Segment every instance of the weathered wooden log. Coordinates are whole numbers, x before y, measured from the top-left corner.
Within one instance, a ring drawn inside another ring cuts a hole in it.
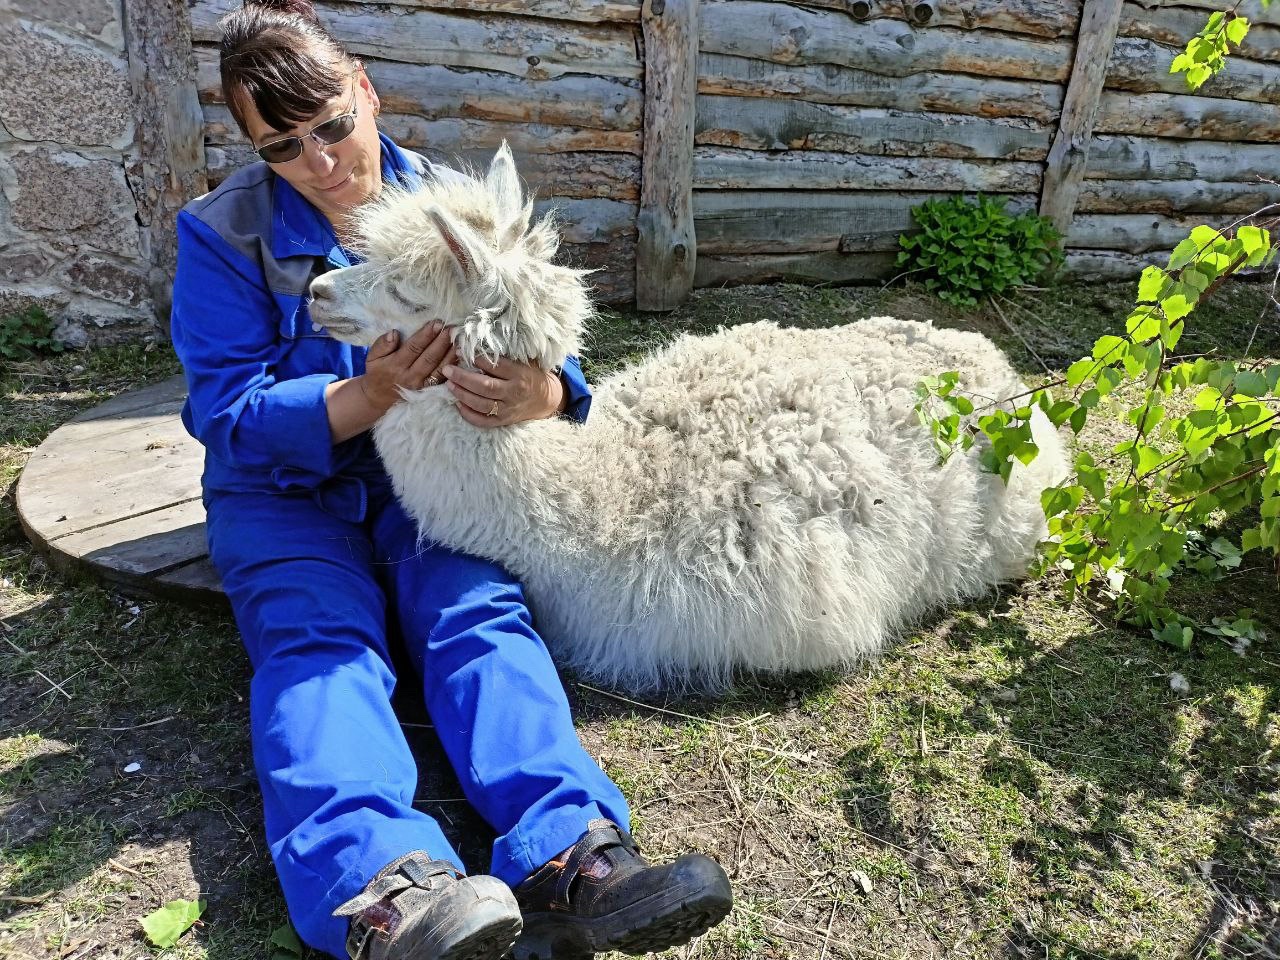
[[[258,159],[248,146],[244,144],[222,146],[206,145],[206,173],[208,186],[211,190],[219,184],[238,169],[251,163]]]
[[[1207,11],[1177,6],[1162,6],[1149,10],[1131,0],[1124,6],[1120,31],[1122,35],[1140,37],[1182,49],[1205,25],[1209,15]],[[1259,60],[1280,61],[1280,28],[1258,23],[1250,15],[1251,27],[1238,51],[1242,57]],[[1246,15],[1256,14],[1261,5],[1255,4],[1246,10]]]
[[[1047,159],[1039,212],[1050,219],[1060,234],[1065,234],[1071,222],[1080,183],[1083,179],[1096,116],[1107,70],[1108,59],[1115,42],[1123,0],[1085,0],[1071,78],[1067,88],[1059,128]]]
[[[1280,169],[1280,150],[1271,145],[1231,143],[1208,140],[1176,140],[1160,138],[1099,135],[1095,137],[1090,154],[1086,177],[1102,179],[1200,180],[1255,182],[1260,178],[1276,179]]]
[[[808,190],[838,190],[975,191],[987,193],[1030,193],[1040,191],[1041,168],[1039,163],[939,158],[911,158],[808,151],[768,152],[699,147],[694,152],[694,184],[697,189]]]
[[[840,13],[805,9],[766,0],[705,0],[701,17],[700,50],[788,64],[832,63],[890,76],[902,76],[929,71],[952,71],[992,77],[1011,77],[1049,81],[1065,81],[1070,63],[1070,45],[1064,41],[1017,37],[989,31],[951,29],[945,27],[917,30],[902,22],[885,19],[859,23]]]
[[[940,3],[935,5],[928,23],[930,27],[942,26],[969,29],[978,28],[1048,38],[1075,36],[1080,12],[1077,5],[1055,0],[968,0],[962,3]],[[914,23],[911,10],[913,0],[879,0],[869,5],[867,20],[887,18]],[[795,6],[831,9],[854,15],[854,0],[795,0]]]
[[[1153,252],[1139,255],[1122,251],[1067,249],[1062,269],[1063,273],[1079,280],[1112,280],[1138,277],[1144,268],[1153,264],[1164,266],[1167,262],[1171,250]]]
[[[593,129],[639,131],[643,104],[639,81],[572,73],[548,80],[527,80],[503,73],[381,61],[367,64],[385,111],[419,116],[424,119],[459,118],[528,123],[541,123]],[[200,98],[203,103],[222,102],[216,49],[203,45],[196,49]]]
[[[1186,7],[1201,11],[1203,17],[1201,27],[1212,13],[1226,9],[1232,4],[1224,4],[1223,0],[1136,0],[1137,5],[1145,9],[1162,11],[1166,8]],[[1280,26],[1280,10],[1273,4],[1265,10],[1260,3],[1253,2],[1239,12],[1246,14],[1254,22]]]
[[[505,141],[515,154],[599,152],[629,153],[640,156],[641,138],[639,131],[613,131],[560,126],[449,118],[430,120],[383,111],[379,118],[380,127],[398,143],[412,149],[434,149],[446,155],[457,155],[469,150],[495,150]],[[205,141],[213,146],[245,143],[224,104],[207,103],[203,107]]]
[[[1104,133],[1253,142],[1280,142],[1280,105],[1161,93],[1135,94],[1106,90],[1102,95],[1095,127],[1096,133]]]
[[[598,154],[586,153],[538,154],[516,154],[518,169],[528,190],[537,198],[552,199],[572,198],[577,199],[600,198],[633,203],[639,200],[639,158],[625,154]],[[207,147],[207,175],[209,187],[216,186],[237,169],[257,161],[257,156],[246,143]],[[482,170],[493,155],[491,150],[476,150],[447,155],[440,159],[451,165]]]
[[[1134,254],[1123,251],[1097,250],[1069,250],[1066,253],[1063,269],[1066,274],[1078,279],[1114,279],[1137,278],[1146,267],[1152,265],[1166,267],[1172,250],[1155,250],[1141,254]],[[1255,268],[1245,268],[1238,272],[1245,276],[1264,272]]]
[[[539,127],[535,125],[484,125],[479,135],[465,137],[466,130],[446,130],[448,137],[423,136],[421,128],[428,125],[418,118],[384,114],[379,119],[381,128],[403,147],[423,152],[452,166],[485,170],[496,148],[505,140],[512,149],[520,173],[529,188],[540,196],[585,198],[600,197],[635,203],[639,199],[640,159],[633,153],[592,149],[591,138],[563,128]],[[208,105],[204,109],[216,117],[207,127],[208,173],[211,182],[218,183],[238,167],[259,159],[231,123],[229,113],[221,105]],[[563,142],[581,141],[582,150],[563,149],[545,153],[546,140],[539,139],[538,130],[564,131]],[[503,136],[503,127],[514,136]]]
[[[626,240],[634,242],[636,235],[636,220],[638,209],[636,204],[606,199],[539,199],[534,202],[535,216],[541,217],[547,213],[554,213],[563,243],[570,245],[582,245],[601,248]]]
[[[884,252],[898,249],[900,235],[914,228],[910,210],[924,201],[951,195],[945,194],[891,192],[745,191],[695,191],[693,200],[700,255],[829,251],[858,252]],[[1034,208],[1035,197],[1032,193],[1008,197],[1010,211],[1023,211]]]
[[[318,14],[333,35],[354,55],[402,62],[500,71],[529,79],[549,79],[569,72],[638,79],[641,75],[633,28],[625,24],[585,24],[501,15],[460,15],[431,9],[364,3],[315,3]],[[192,10],[192,23],[197,41],[217,42],[220,35],[217,25],[218,3],[197,3]]]
[[[591,245],[565,244],[561,246],[555,258],[557,262],[567,266],[594,271],[587,279],[594,302],[605,304],[628,304],[635,300],[635,237],[620,238],[609,245]]]
[[[964,74],[918,73],[903,77],[889,77],[863,70],[829,64],[784,66],[766,61],[726,55],[704,53],[699,56],[698,83],[699,93],[776,98],[796,98],[814,102],[889,108],[904,111],[931,111],[990,117],[1027,117],[1043,122],[1056,121],[1061,109],[1064,86],[1054,83],[970,76]]]
[[[571,266],[599,271],[589,278],[595,299],[607,303],[631,302],[635,296],[636,231],[637,204],[610,200],[590,199],[546,199],[535,201],[535,216],[540,217],[551,211],[556,216],[562,242],[555,261]]]
[[[538,0],[532,3],[527,0],[378,0],[385,3],[413,8],[430,8],[472,13],[511,14],[553,20],[565,20],[590,23],[603,22],[638,22],[640,15],[640,0]]]
[[[421,8],[483,14],[510,14],[552,20],[565,20],[586,23],[613,22],[638,22],[640,13],[640,0],[539,0],[535,4],[524,0],[378,0],[389,5],[411,8]],[[190,0],[192,20],[208,25],[239,5],[239,0]]]
[[[699,95],[697,102],[695,142],[700,145],[714,145],[763,150],[808,149],[887,155],[1001,159],[1038,161],[1046,156],[1051,132],[1043,123],[1022,118],[985,118],[943,113],[905,112],[769,99]]]
[[[1120,250],[1135,254],[1145,254],[1151,251],[1171,249],[1188,236],[1191,230],[1205,221],[1201,216],[1177,216],[1171,217],[1149,214],[1079,214],[1066,235],[1066,248]]]
[[[1189,95],[1184,75],[1169,73],[1170,65],[1179,52],[1150,40],[1122,37],[1115,42],[1105,82],[1108,88],[1140,93],[1155,92]],[[1267,103],[1280,103],[1280,64],[1270,64],[1234,56],[1229,59],[1228,68],[1204,84],[1197,93],[1201,96],[1246,100]]]
[[[896,253],[855,253],[821,252],[794,254],[770,254],[746,256],[724,256],[700,255],[695,280],[696,287],[711,287],[766,283],[782,281],[801,283],[848,284],[887,280],[896,275]]]
[[[1077,213],[1153,213],[1171,216],[1199,213],[1207,219],[1227,214],[1251,214],[1273,204],[1280,204],[1280,185],[1263,183],[1254,184],[1197,180],[1171,181],[1145,180],[1086,180],[1082,185],[1077,206]]]
[[[681,305],[692,288],[696,255],[692,193],[695,100],[697,85],[698,0],[645,0],[642,15],[645,56],[645,105],[640,200],[637,224],[636,308],[646,311],[669,311]]]

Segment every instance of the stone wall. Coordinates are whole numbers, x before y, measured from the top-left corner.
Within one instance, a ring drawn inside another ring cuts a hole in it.
[[[164,126],[163,105],[157,110],[155,88],[169,89],[163,78],[175,74],[187,80],[172,99],[180,108],[195,97],[190,75],[189,27],[176,33],[165,37],[169,62],[156,71],[135,37],[150,31],[171,12],[166,4],[143,0],[144,11],[117,0],[0,0],[0,59],[11,82],[0,84],[0,316],[36,303],[58,321],[56,336],[70,344],[106,343],[159,331],[165,314],[172,257],[172,210],[203,190],[203,175],[192,177],[172,168],[168,138],[149,133],[148,124]],[[192,156],[190,165],[203,167],[203,156]],[[158,180],[175,187],[167,192]]]

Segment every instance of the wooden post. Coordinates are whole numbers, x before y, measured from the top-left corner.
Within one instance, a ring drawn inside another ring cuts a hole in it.
[[[636,300],[638,310],[665,311],[677,308],[692,289],[696,255],[692,195],[696,68],[698,38],[697,0],[644,0],[641,16],[645,48],[644,107],[640,205],[637,221]]]
[[[1050,218],[1064,238],[1070,226],[1084,174],[1096,116],[1106,76],[1109,59],[1116,40],[1124,0],[1085,0],[1077,41],[1073,71],[1065,95],[1058,133],[1047,158],[1040,209],[1041,214]]]
[[[196,65],[192,46],[190,16],[185,0],[124,0],[123,8],[130,77],[138,119],[140,159],[137,188],[138,217],[150,240],[151,264],[149,283],[163,329],[168,330],[170,295],[176,261],[176,217],[183,204],[208,190],[203,135],[203,116],[197,94]]]

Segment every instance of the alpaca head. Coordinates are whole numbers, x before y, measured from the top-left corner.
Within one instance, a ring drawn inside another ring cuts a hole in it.
[[[579,352],[579,341],[591,311],[582,272],[551,263],[559,242],[555,226],[549,216],[531,225],[532,205],[523,202],[512,155],[504,142],[485,175],[429,182],[415,193],[386,187],[379,198],[356,211],[356,249],[365,262],[323,274],[311,283],[311,318],[340,340],[365,347],[393,329],[405,337],[437,317],[453,328],[454,345],[465,363],[472,365],[477,356],[535,361],[546,370],[559,366],[568,354]]]

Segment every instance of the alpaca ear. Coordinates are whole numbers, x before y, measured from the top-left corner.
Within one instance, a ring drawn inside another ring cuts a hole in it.
[[[520,184],[511,152],[505,139],[492,160],[486,179],[486,185],[495,201],[500,239],[500,249],[505,248],[520,238],[528,224],[528,209],[523,205]]]
[[[456,220],[438,206],[431,206],[424,211],[426,216],[439,232],[444,240],[460,273],[463,282],[472,283],[489,270],[491,261],[489,251],[483,242],[468,228]]]
[[[531,258],[551,261],[557,252],[560,242],[560,234],[553,215],[548,213],[531,230],[525,229],[524,238],[526,251]],[[532,213],[532,204],[525,210],[530,217]]]

